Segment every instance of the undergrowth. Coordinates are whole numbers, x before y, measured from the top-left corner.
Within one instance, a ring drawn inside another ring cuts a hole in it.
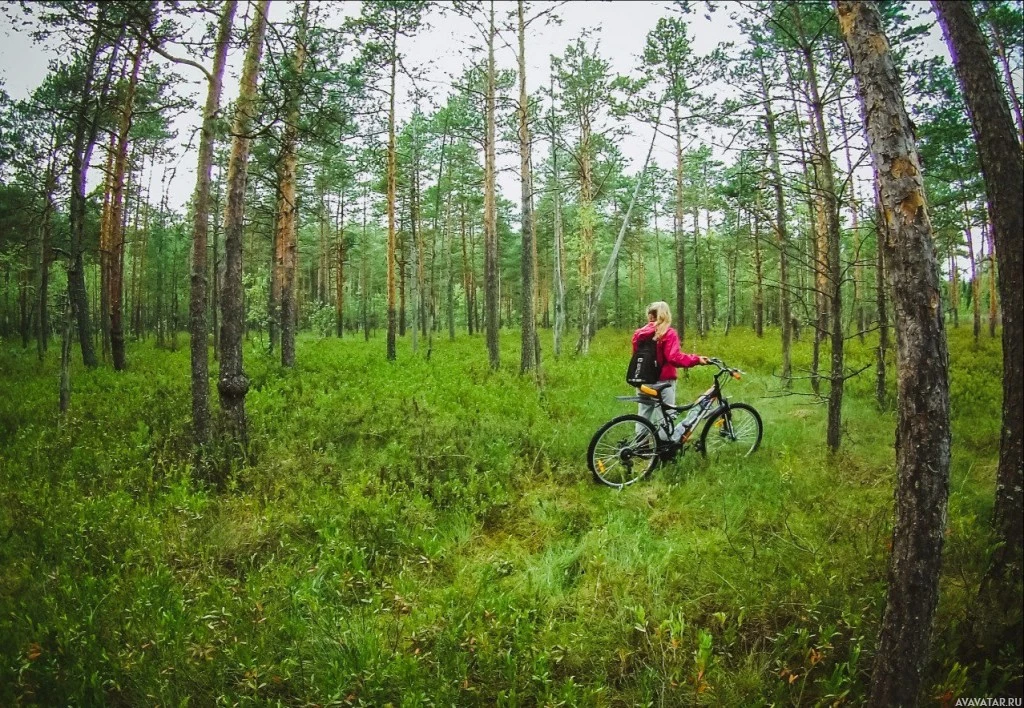
[[[217,705],[855,705],[864,701],[884,600],[894,481],[893,414],[875,406],[873,368],[847,382],[842,451],[831,458],[824,449],[826,411],[802,379],[788,393],[777,380],[779,333],[714,333],[688,347],[749,372],[726,393],[758,407],[766,426],[762,449],[742,465],[710,466],[691,452],[623,493],[593,485],[583,460],[588,441],[602,421],[631,409],[613,398],[624,393],[629,333],[602,330],[587,357],[553,357],[550,336],[544,337],[541,380],[518,375],[518,332],[502,333],[502,368],[489,371],[483,338],[435,336],[430,361],[400,341],[397,363],[385,362],[383,338],[301,339],[295,369],[283,370],[253,342],[246,353],[250,448],[230,453],[225,487],[217,490],[197,481],[191,465],[188,347],[170,353],[144,341],[129,347],[129,371],[75,369],[72,410],[64,420],[56,414],[57,362],[7,344],[0,352],[0,704]],[[994,695],[1021,673],[1021,657],[976,667],[955,650],[987,558],[1000,425],[1001,367],[999,342],[951,329],[953,465],[940,605],[923,701],[949,694]],[[709,370],[696,368],[681,375],[679,398],[695,396],[710,383]],[[849,342],[848,365],[854,370],[875,360],[872,340]],[[797,342],[793,366],[807,370],[811,347]]]

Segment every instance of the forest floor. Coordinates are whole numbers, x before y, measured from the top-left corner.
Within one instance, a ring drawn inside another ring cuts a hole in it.
[[[824,447],[826,407],[811,396],[805,379],[787,396],[777,380],[779,332],[758,339],[747,329],[686,342],[691,351],[721,358],[748,373],[725,388],[729,398],[756,405],[766,425],[761,450],[738,465],[710,464],[691,452],[623,492],[593,484],[585,464],[586,444],[601,422],[633,408],[613,398],[624,394],[629,333],[600,330],[587,357],[553,357],[550,332],[542,332],[543,381],[519,376],[519,332],[503,332],[501,370],[489,372],[482,336],[436,337],[429,363],[403,338],[396,363],[385,362],[383,338],[300,339],[295,370],[283,370],[253,341],[247,351],[250,457],[234,456],[226,487],[218,491],[194,481],[189,450],[189,353],[185,336],[173,353],[143,341],[128,348],[129,371],[74,369],[72,409],[63,422],[56,413],[59,346],[39,365],[33,348],[0,347],[0,705],[163,705],[856,705],[864,701],[884,601],[894,482],[894,414],[875,407],[873,367],[847,382],[841,452],[831,458]],[[1021,669],[1020,655],[980,667],[956,651],[985,564],[1000,430],[1001,365],[999,341],[950,329],[953,458],[939,610],[922,701],[997,694]],[[691,398],[711,384],[711,368],[694,368],[680,378],[679,399]],[[852,370],[874,362],[874,341],[850,341],[846,362]],[[796,344],[794,365],[809,368],[810,342]]]

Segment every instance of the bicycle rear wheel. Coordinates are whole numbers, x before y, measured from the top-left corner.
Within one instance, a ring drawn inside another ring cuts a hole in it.
[[[596,432],[590,443],[587,454],[588,465],[596,482],[615,488],[622,488],[648,476],[658,463],[657,439],[655,427],[650,421],[639,415],[630,414],[617,417],[606,423]]]
[[[705,457],[720,462],[747,457],[759,448],[763,432],[763,426],[760,416],[752,406],[744,403],[729,404],[729,409],[723,409],[711,417],[705,425],[701,434],[701,452]]]

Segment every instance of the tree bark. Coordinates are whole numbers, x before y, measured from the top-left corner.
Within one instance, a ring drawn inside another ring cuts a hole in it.
[[[950,50],[969,113],[985,183],[992,223],[991,230],[998,262],[998,291],[1002,306],[1003,390],[1002,428],[993,523],[999,542],[981,586],[980,599],[1004,630],[1001,636],[981,636],[981,640],[1010,642],[1020,655],[1022,626],[1019,602],[1024,562],[1024,414],[1024,372],[1020,366],[1024,355],[1024,214],[1024,159],[997,73],[971,5],[963,0],[932,2]]]
[[[878,9],[875,4],[843,0],[836,3],[840,27],[850,53],[888,229],[885,257],[891,273],[896,320],[898,405],[896,439],[897,486],[895,495],[896,515],[889,566],[887,599],[874,667],[869,704],[877,706],[916,706],[929,647],[932,624],[938,597],[938,584],[947,506],[950,451],[948,352],[940,301],[937,264],[914,137]]]
[[[678,99],[673,102],[673,116],[675,128],[675,155],[676,159],[675,182],[674,228],[676,287],[676,306],[678,335],[681,343],[685,342],[686,318],[685,240],[682,229],[684,211],[683,194],[683,158],[681,124]]]
[[[207,338],[207,246],[209,223],[211,181],[216,115],[219,109],[223,78],[234,15],[237,7],[237,0],[226,0],[223,6],[219,27],[212,74],[208,84],[200,137],[196,188],[194,200],[193,238],[190,301],[190,343],[192,411],[194,444],[198,448],[207,442],[210,436],[209,373]]]
[[[306,54],[306,28],[309,10],[309,0],[303,3],[289,79],[286,89],[285,108],[286,117],[279,162],[279,195],[275,266],[278,272],[279,294],[278,308],[280,317],[280,349],[282,366],[293,367],[295,363],[295,343],[297,324],[297,307],[296,288],[298,210],[296,185],[297,179],[297,157],[298,125],[300,114],[301,81]]]
[[[521,231],[522,253],[521,266],[522,288],[521,311],[522,318],[521,337],[521,373],[531,372],[537,364],[536,358],[535,275],[535,252],[536,230],[533,213],[533,183],[531,167],[531,148],[528,118],[528,96],[526,85],[525,24],[523,0],[517,0],[518,34],[519,104],[518,110],[520,151],[521,189]]]
[[[135,97],[139,74],[144,54],[144,45],[141,38],[137,44],[130,77],[120,119],[112,176],[108,248],[108,289],[107,298],[110,320],[110,343],[113,365],[116,370],[125,370],[126,364],[123,318],[123,265],[125,242],[123,225],[124,207],[125,175],[127,165],[129,134],[132,124]]]
[[[844,345],[842,307],[842,270],[840,260],[840,230],[837,194],[831,157],[824,118],[824,106],[819,90],[816,67],[811,49],[804,35],[799,6],[792,6],[803,46],[802,51],[808,75],[812,114],[814,118],[818,172],[826,227],[823,252],[819,252],[820,264],[829,312],[827,316],[828,330],[831,336],[830,388],[828,402],[827,444],[831,452],[838,452],[841,440],[841,417],[845,378],[844,373]]]
[[[499,275],[496,194],[495,122],[496,118],[495,98],[496,88],[494,45],[496,32],[494,21],[494,0],[491,0],[488,36],[488,49],[485,108],[484,220],[484,252],[485,320],[486,340],[490,369],[497,370],[500,364],[499,331],[500,323],[498,281]]]
[[[879,341],[876,353],[876,400],[879,410],[884,410],[888,408],[887,386],[886,382],[887,370],[887,354],[889,347],[889,330],[887,306],[887,298],[888,286],[886,272],[885,245],[887,230],[880,198],[877,188],[875,192],[876,210],[876,304],[879,333]]]
[[[242,72],[241,82],[232,129],[233,140],[227,180],[227,196],[224,221],[225,245],[225,271],[221,318],[221,354],[218,390],[221,408],[227,418],[232,439],[244,447],[248,444],[244,403],[250,382],[243,369],[243,341],[245,326],[244,294],[242,280],[244,204],[248,160],[255,109],[256,88],[267,25],[267,16],[270,0],[260,0],[257,6]]]
[[[387,172],[387,209],[388,229],[387,252],[387,330],[386,353],[387,360],[392,361],[396,360],[396,332],[397,326],[395,269],[396,265],[396,233],[395,229],[396,173],[395,114],[395,103],[397,60],[398,9],[394,10],[391,43],[391,66],[388,125]]]
[[[779,296],[782,368],[781,377],[784,386],[788,388],[792,383],[792,368],[791,361],[792,335],[789,285],[788,236],[785,208],[785,203],[774,113],[762,59],[760,65],[762,102],[764,106],[764,119],[771,164],[772,184],[775,197],[776,216],[775,225],[777,245],[779,252]]]
[[[86,208],[86,183],[88,170],[99,124],[99,106],[103,104],[108,91],[124,30],[123,26],[113,45],[107,67],[103,85],[96,99],[95,78],[102,43],[103,27],[105,20],[105,6],[101,6],[85,64],[86,74],[76,113],[73,143],[71,155],[71,192],[69,206],[71,241],[70,266],[68,272],[68,285],[73,303],[72,309],[76,317],[79,342],[84,365],[90,368],[95,367],[98,363],[91,335],[88,296],[85,282],[84,249],[84,239]],[[89,108],[94,103],[98,104],[93,116],[89,116]]]

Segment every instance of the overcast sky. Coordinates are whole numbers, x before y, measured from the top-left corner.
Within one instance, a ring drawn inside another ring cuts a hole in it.
[[[548,84],[550,55],[562,55],[567,45],[588,28],[599,43],[599,54],[609,62],[613,74],[635,74],[646,36],[660,17],[676,13],[670,2],[569,0],[556,11],[563,23],[531,27],[526,42],[528,90],[532,92]],[[450,76],[460,74],[466,59],[458,53],[481,42],[471,21],[448,14],[443,17],[430,16],[431,28],[401,42],[408,66],[430,66],[436,103],[442,103],[450,88]],[[13,98],[24,98],[44,80],[50,55],[45,47],[34,45],[30,37],[4,28],[0,51],[0,78]],[[702,10],[686,15],[695,54],[705,55],[720,41],[740,41],[739,34],[721,11],[708,18]],[[184,208],[194,188],[195,153],[181,148],[175,151],[180,162],[169,194],[172,207]],[[634,126],[639,133],[621,143],[620,148],[632,162],[631,171],[640,168],[650,139],[650,127]],[[237,96],[237,75],[243,53],[240,48],[232,54],[228,72],[235,77],[226,79],[224,101]],[[198,111],[179,118],[175,124],[182,147],[199,125]],[[499,187],[506,198],[518,203],[518,176],[510,170],[499,176]],[[666,168],[672,165],[673,148],[669,139],[658,139],[653,160]],[[512,47],[502,46],[497,51],[497,62],[500,68],[515,69],[516,63]],[[271,5],[271,21],[282,21],[288,16],[290,1],[274,0]],[[199,101],[200,77],[195,69],[180,67],[179,72],[192,81],[188,88]],[[358,2],[331,2],[332,13],[358,13]],[[501,15],[515,9],[515,1],[497,1],[496,10]],[[509,156],[501,160],[507,168],[518,164],[518,158]],[[411,114],[410,104],[400,105],[400,114]],[[251,12],[247,3],[240,3],[239,14]],[[534,162],[539,163],[543,155],[535,155]],[[538,8],[545,3],[532,3]]]

